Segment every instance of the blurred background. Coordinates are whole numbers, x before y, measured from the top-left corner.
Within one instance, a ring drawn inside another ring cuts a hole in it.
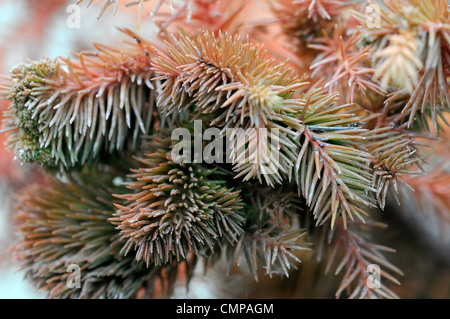
[[[374,211],[373,215],[378,220],[388,224],[389,228],[380,232],[375,239],[377,243],[393,247],[398,253],[387,255],[393,263],[404,271],[401,286],[391,288],[402,298],[450,298],[450,130],[446,129],[441,140],[436,140],[433,148],[426,148],[428,166],[425,171],[432,171],[431,175],[406,180],[416,191],[403,190],[400,197],[402,205],[398,205],[393,199],[384,212]],[[13,65],[46,56],[52,59],[61,56],[70,56],[70,51],[93,50],[92,42],[119,45],[124,37],[114,26],[136,30],[137,5],[125,7],[128,0],[122,1],[118,11],[114,16],[110,6],[101,19],[96,20],[104,1],[93,1],[92,8],[86,9],[87,0],[80,6],[81,18],[78,25],[74,19],[74,9],[70,6],[76,0],[0,0],[0,74],[6,75]],[[241,268],[232,269],[229,277],[223,276],[224,268],[219,264],[205,275],[199,266],[188,291],[181,284],[175,291],[174,298],[333,298],[339,281],[335,279],[333,274],[324,275],[324,265],[311,256],[305,256],[305,262],[287,279],[260,277],[260,282],[256,283]],[[0,164],[0,298],[45,298],[45,293],[35,289],[24,278],[23,273],[17,271],[8,249],[14,241],[14,195],[27,184],[40,179],[41,175],[35,168],[21,165],[10,152],[3,149],[4,137],[1,133]],[[258,39],[258,34],[267,34],[269,28],[275,25],[266,1],[248,1],[254,6],[245,10],[242,28],[252,30],[254,39]],[[138,34],[150,38],[155,35],[156,27],[144,21],[157,1],[150,1],[144,7],[143,20]],[[274,56],[286,56],[285,46],[277,46],[281,38],[275,32],[272,37],[265,37],[265,45]],[[1,111],[7,107],[7,101],[0,100]]]

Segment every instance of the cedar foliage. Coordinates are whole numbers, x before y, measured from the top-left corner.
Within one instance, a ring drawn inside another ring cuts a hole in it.
[[[145,39],[127,29],[120,30],[133,41],[127,46],[111,47],[95,43],[96,52],[82,52],[73,59],[44,59],[15,67],[2,85],[3,96],[11,102],[3,120],[9,146],[21,161],[38,164],[51,176],[45,189],[31,185],[18,199],[16,225],[22,237],[12,250],[29,278],[53,298],[129,298],[138,296],[138,290],[150,297],[156,279],[162,281],[168,296],[177,282],[177,273],[183,268],[188,278],[197,261],[211,267],[225,256],[230,267],[243,260],[256,281],[261,274],[287,276],[298,268],[307,251],[328,252],[327,270],[341,277],[336,297],[367,298],[398,298],[387,282],[398,284],[401,271],[383,256],[395,250],[370,242],[371,233],[383,231],[374,226],[374,209],[384,209],[388,198],[414,188],[431,177],[442,217],[449,206],[439,184],[448,178],[433,172],[429,175],[422,170],[421,139],[440,133],[449,106],[450,82],[450,17],[448,4],[442,0],[383,0],[379,28],[371,27],[364,12],[365,4],[342,1],[272,0],[270,9],[287,40],[289,53],[309,66],[309,74],[300,74],[291,61],[281,61],[259,41],[235,23],[244,6],[220,5],[214,0],[183,1],[176,3],[159,0],[149,15],[160,31],[154,39]],[[228,163],[177,163],[173,157],[174,143],[167,132],[180,128],[192,133],[192,121],[201,120],[204,128],[215,128],[230,154]],[[68,264],[77,264],[83,269],[82,290],[69,290],[65,285]],[[374,263],[381,267],[382,288],[367,288],[367,266]],[[118,0],[105,0],[99,18],[113,5],[115,11],[121,8]],[[145,26],[142,19],[145,1],[138,1],[137,31]],[[223,10],[215,23],[211,19],[214,8]],[[159,13],[168,4],[172,15]]]

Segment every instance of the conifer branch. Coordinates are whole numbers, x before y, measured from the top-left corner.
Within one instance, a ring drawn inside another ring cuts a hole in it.
[[[366,192],[373,191],[370,185],[371,175],[369,165],[370,154],[359,148],[356,141],[365,140],[361,134],[365,131],[357,126],[361,119],[350,113],[346,114],[340,111],[349,105],[335,105],[338,96],[319,91],[304,93],[300,99],[292,99],[289,92],[305,84],[285,77],[288,71],[284,65],[272,66],[273,61],[264,59],[258,48],[222,34],[216,39],[208,33],[194,41],[182,36],[168,44],[167,54],[162,54],[153,61],[156,73],[161,75],[158,79],[164,81],[159,91],[158,106],[168,113],[190,109],[193,114],[218,114],[211,124],[235,129],[244,128],[240,135],[231,133],[231,138],[237,137],[232,145],[234,164],[245,150],[249,150],[251,160],[234,167],[238,177],[245,175],[244,181],[263,175],[269,186],[291,178],[293,170],[300,190],[307,200],[307,204],[313,207],[319,225],[331,217],[333,226],[338,215],[352,219],[354,215],[361,217],[366,214],[361,206],[371,206]],[[265,158],[256,132],[245,140],[249,127],[278,128],[282,133],[280,142],[282,153],[279,161]],[[265,166],[268,161],[272,166]]]
[[[377,77],[382,76],[381,80],[384,85],[393,84],[391,91],[399,90],[409,92],[409,99],[402,109],[400,114],[404,118],[408,117],[408,127],[411,127],[418,113],[430,113],[434,129],[438,133],[438,116],[446,123],[443,113],[450,111],[450,84],[448,80],[450,56],[450,17],[447,0],[405,0],[401,1],[383,0],[385,6],[380,6],[381,23],[380,28],[371,28],[367,24],[367,20],[365,16],[359,13],[354,13],[362,24],[364,41],[370,44],[373,56],[377,61],[375,67]],[[401,72],[386,71],[394,60],[398,61],[396,67],[401,67]],[[368,3],[374,4],[373,0]]]
[[[438,134],[441,120],[447,124],[444,112],[450,111],[450,8],[445,0],[383,0],[383,5],[369,0],[370,8],[381,9],[379,29],[362,13],[347,14],[347,8],[366,9],[361,3],[337,0],[275,0],[271,8],[276,19],[239,27],[234,23],[245,6],[234,1],[198,0],[180,1],[158,0],[149,15],[158,31],[151,43],[128,30],[120,30],[133,39],[131,45],[115,48],[95,43],[96,52],[75,53],[75,58],[44,59],[13,67],[9,78],[0,80],[0,95],[10,101],[2,129],[7,132],[9,146],[21,161],[37,163],[54,177],[43,186],[28,187],[19,199],[17,221],[20,239],[13,248],[14,257],[31,281],[54,298],[138,298],[170,296],[181,275],[189,282],[198,259],[210,266],[225,256],[229,267],[243,261],[256,281],[261,274],[289,276],[311,249],[306,230],[319,234],[322,243],[329,246],[327,269],[342,277],[335,297],[366,298],[398,298],[385,282],[372,289],[370,267],[379,265],[382,279],[399,284],[397,277],[403,273],[383,256],[394,250],[371,242],[378,223],[366,217],[373,207],[391,212],[389,196],[414,203],[442,225],[448,225],[450,208],[448,186],[450,180],[447,167],[433,165],[430,174],[421,174],[426,151],[420,146],[429,146],[431,125]],[[272,36],[271,22],[281,27],[291,45],[276,50],[278,56],[294,57],[295,63],[277,61],[259,44]],[[80,266],[82,289],[69,289],[70,265]],[[117,12],[120,0],[104,0],[99,18],[112,6]],[[125,5],[138,5],[138,29],[147,0],[136,0]],[[174,129],[183,129],[193,140],[182,134],[182,145],[175,142]],[[313,84],[300,74],[305,67]],[[443,154],[431,153],[431,163]],[[313,247],[320,256],[323,247]],[[90,5],[93,0],[75,2]],[[246,32],[246,39],[235,32]],[[425,214],[420,221],[427,222]]]
[[[399,203],[398,195],[399,191],[399,183],[413,190],[403,179],[401,175],[417,175],[422,172],[416,168],[420,168],[420,163],[423,159],[419,154],[414,136],[411,134],[392,131],[391,127],[386,127],[368,132],[367,137],[370,141],[366,146],[369,152],[374,156],[371,164],[374,170],[372,185],[375,190],[378,203],[384,210],[386,197],[391,186],[392,186],[395,192],[393,194]]]
[[[347,1],[337,0],[276,0],[271,7],[284,31],[296,44],[296,51],[303,52],[309,44],[315,42],[317,38],[321,37],[323,33],[331,29],[341,18],[341,13],[349,7]]]
[[[176,111],[188,110],[195,117],[215,115],[215,119],[210,122],[210,126],[223,127],[222,135],[227,135],[227,129],[232,128],[228,136],[232,141],[232,160],[238,177],[244,175],[244,181],[255,177],[262,181],[263,177],[268,185],[272,186],[291,174],[293,155],[291,151],[293,145],[290,136],[295,135],[289,127],[291,121],[297,121],[291,114],[298,112],[299,106],[290,99],[294,91],[306,85],[304,81],[293,76],[284,62],[280,64],[265,56],[265,51],[249,42],[241,42],[239,36],[229,36],[220,32],[217,38],[211,33],[205,32],[202,36],[192,39],[185,36],[170,38],[166,44],[168,48],[152,60],[155,71],[158,75],[157,79],[163,82],[158,91],[157,105],[168,115]],[[266,147],[273,144],[280,150],[279,162],[273,158],[267,159],[270,150]],[[272,129],[279,129],[280,133],[278,138],[271,135]],[[244,149],[251,154],[241,162]],[[266,130],[270,134],[260,135],[260,129]]]
[[[380,275],[382,279],[386,279],[400,286],[400,282],[394,276],[403,275],[403,272],[387,260],[383,254],[386,252],[396,252],[393,249],[372,243],[367,239],[367,231],[364,231],[365,226],[356,223],[349,227],[344,227],[343,223],[339,221],[334,230],[326,230],[322,235],[328,240],[328,244],[332,245],[332,249],[330,253],[326,268],[326,273],[328,273],[333,265],[335,265],[334,275],[342,274],[341,282],[336,293],[336,298],[340,298],[343,293],[347,292],[349,298],[368,299],[382,298],[391,299],[396,299],[399,297],[382,282],[374,282],[370,276],[368,265],[375,264],[380,267]],[[371,288],[371,284],[376,286]],[[373,226],[377,226],[376,222]]]
[[[305,238],[306,233],[303,229],[298,227],[298,213],[302,206],[301,201],[294,193],[285,191],[281,189],[269,195],[261,189],[257,188],[250,188],[252,196],[249,198],[250,202],[246,205],[245,210],[246,219],[245,232],[240,238],[236,246],[232,246],[228,245],[223,248],[223,252],[226,257],[229,267],[235,260],[239,264],[242,258],[256,281],[258,281],[258,270],[262,268],[265,269],[265,274],[270,277],[277,275],[289,277],[289,272],[293,269],[297,269],[297,265],[301,262],[299,253],[310,250],[310,245]]]
[[[312,78],[322,78],[325,74],[325,87],[329,88],[330,92],[341,92],[341,98],[344,103],[353,103],[357,95],[365,95],[369,89],[379,94],[385,93],[382,88],[373,78],[374,71],[367,58],[369,54],[370,47],[359,49],[357,45],[359,39],[357,31],[348,37],[343,35],[342,27],[336,24],[333,34],[329,35],[325,34],[314,43],[308,46],[320,52],[315,59],[310,67],[313,71],[311,75]]]
[[[113,5],[114,6],[113,11],[114,16],[117,13],[119,5],[119,0],[105,0],[101,9],[98,15],[97,20],[99,20],[103,15],[108,8],[109,7]],[[129,1],[128,5],[133,4],[137,4],[139,5],[139,9],[136,27],[136,29],[139,29],[141,20],[143,14],[143,10],[144,2],[147,0],[135,0],[133,1]],[[163,0],[159,0],[159,1],[154,9],[155,12],[151,11],[153,15],[159,10],[162,4]],[[89,1],[87,5],[88,8],[92,3],[94,1],[92,0],[83,1],[85,0],[79,0],[74,4],[76,5],[80,5],[81,3]]]
[[[157,140],[159,147],[152,153],[148,153],[139,160],[141,168],[132,170],[134,181],[126,184],[128,188],[135,192],[116,196],[125,200],[126,204],[116,204],[118,210],[111,222],[120,230],[122,239],[126,239],[126,243],[121,252],[126,256],[132,249],[136,250],[136,261],[144,260],[148,267],[185,259],[192,253],[198,256],[206,256],[212,253],[216,242],[222,238],[232,244],[236,242],[239,236],[243,231],[241,225],[244,220],[240,212],[242,205],[239,193],[225,187],[220,180],[216,180],[211,176],[214,172],[197,164],[177,163],[172,158],[170,140]]]
[[[40,288],[48,291],[48,296],[52,298],[133,298],[140,288],[154,285],[161,277],[161,268],[152,266],[149,270],[144,263],[137,263],[133,257],[123,257],[119,252],[124,243],[119,237],[119,233],[108,220],[113,215],[114,209],[112,192],[124,192],[123,188],[113,184],[112,172],[99,172],[94,176],[79,175],[71,177],[66,183],[51,179],[45,187],[34,185],[26,189],[19,198],[16,221],[21,236],[13,251],[20,268],[24,270],[27,276]],[[67,270],[71,264],[80,267],[80,289],[71,289],[67,284],[74,270]],[[178,272],[178,265],[167,265],[165,272]],[[172,287],[175,282],[168,277],[164,285]],[[191,267],[190,262],[186,262],[186,266]]]
[[[215,7],[221,1],[213,0],[183,0],[179,1],[167,0],[157,0],[146,20],[148,22],[152,21],[154,17],[162,17],[164,14],[162,9],[168,6],[170,11],[169,17],[165,19],[164,23],[158,23],[161,30],[166,29],[168,25],[181,17],[185,18],[187,22],[191,22],[191,18],[205,20],[209,19],[212,20],[212,15],[205,17],[205,11],[214,11],[208,8],[214,6]],[[149,0],[128,0],[125,5],[126,7],[134,5],[138,5],[138,12],[136,26],[138,31],[142,23],[145,3]],[[105,0],[101,9],[98,15],[97,20],[101,18],[109,7],[113,6],[113,14],[115,15],[119,8],[119,0]],[[235,16],[240,10],[239,10],[226,19],[219,26],[225,27]],[[93,0],[79,0],[74,4],[78,5],[87,2],[87,8],[92,4]],[[221,28],[216,29],[220,30]]]
[[[137,43],[128,49],[116,49],[96,44],[98,52],[77,54],[78,62],[69,59],[53,60],[45,58],[40,61],[17,66],[11,72],[11,82],[3,95],[12,101],[5,118],[5,128],[8,132],[10,148],[14,150],[18,157],[23,161],[36,162],[46,168],[65,170],[99,160],[102,154],[113,154],[118,151],[136,149],[140,135],[150,132],[155,96],[149,53],[153,50],[149,43],[142,40],[127,30],[122,31],[134,37]]]
[[[335,101],[339,98],[336,94],[331,95],[320,89],[305,93],[302,99],[303,109],[301,116],[302,122],[298,128],[299,136],[299,149],[295,165],[295,179],[301,193],[306,200],[306,204],[312,208],[318,226],[330,219],[331,228],[335,223],[338,216],[342,218],[345,227],[348,219],[353,220],[355,216],[364,221],[363,216],[367,214],[363,208],[373,206],[370,194],[374,191],[370,182],[372,177],[370,165],[370,154],[363,148],[361,143],[365,140],[364,134],[366,130],[359,127],[367,119],[341,111],[349,105],[340,105]]]
[[[390,83],[399,88],[404,89],[411,94],[418,81],[418,71],[423,67],[422,63],[418,58],[418,44],[413,34],[404,32],[399,34],[394,34],[389,37],[389,45],[383,49],[375,53],[374,57],[380,61],[377,67],[374,75],[375,79],[382,77],[381,85],[384,89],[388,89]]]

